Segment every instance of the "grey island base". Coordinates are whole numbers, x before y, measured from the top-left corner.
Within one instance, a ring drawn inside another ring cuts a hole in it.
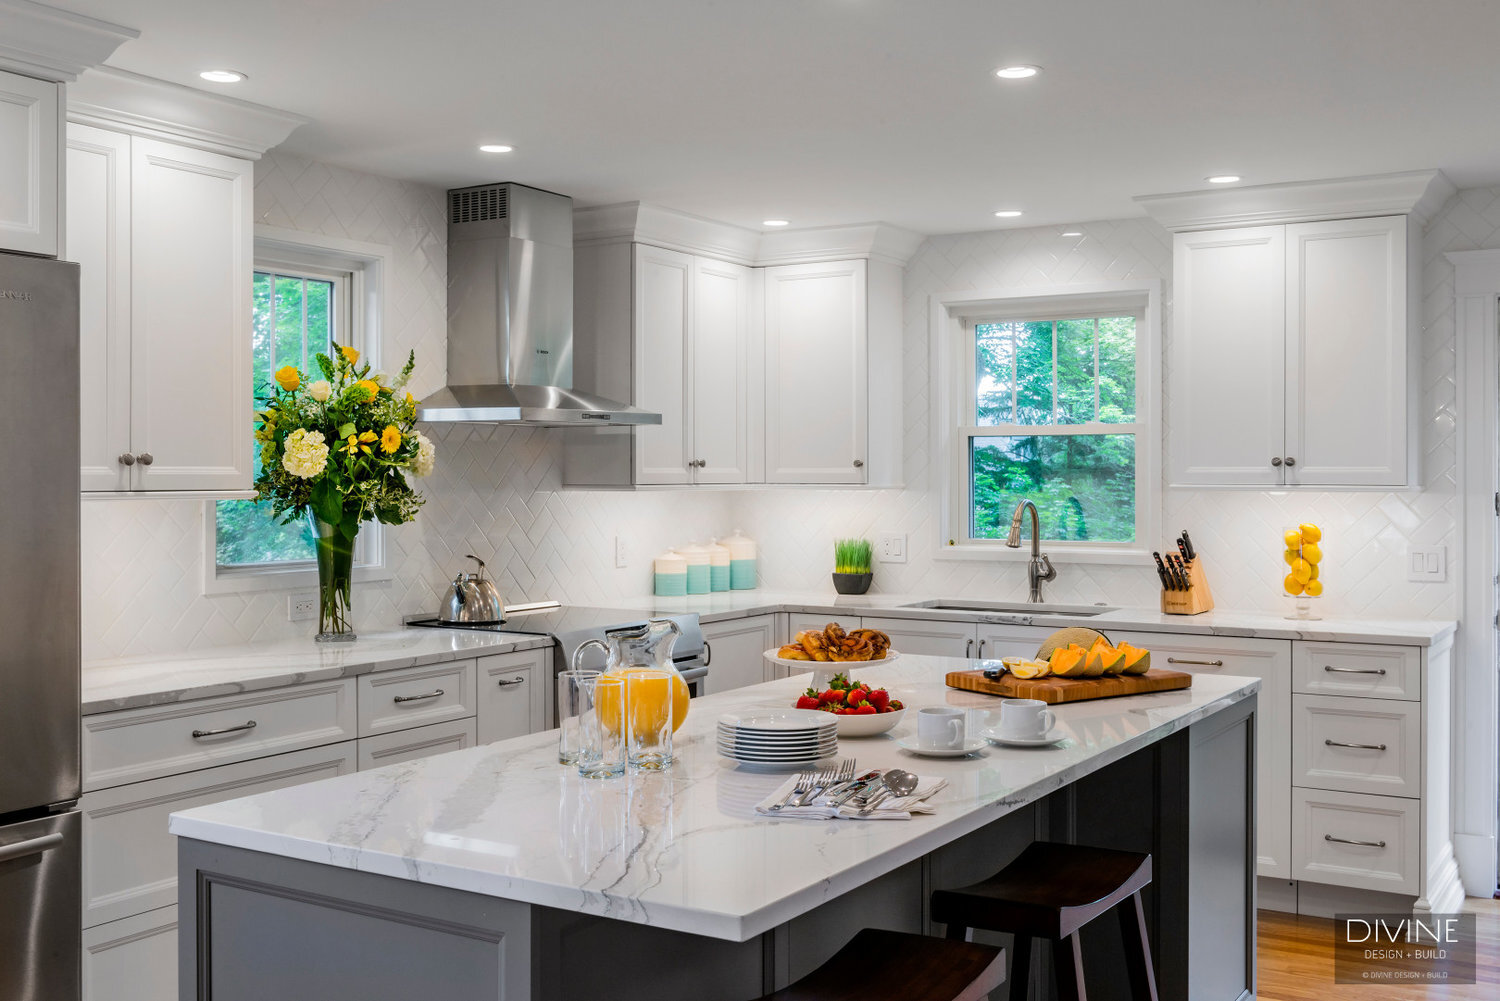
[[[1217,1001],[1254,996],[1254,769],[1256,680],[1200,676],[1192,689],[1057,707],[1065,741],[1050,749],[990,747],[971,759],[914,758],[894,745],[916,729],[911,713],[888,737],[840,742],[861,769],[900,766],[949,781],[933,800],[938,812],[904,821],[772,820],[755,815],[752,806],[786,777],[744,770],[714,754],[714,722],[723,711],[788,704],[801,685],[793,678],[697,700],[679,735],[679,759],[669,773],[590,783],[556,763],[552,734],[539,734],[174,814],[170,828],[179,838],[180,998],[220,1001],[584,1001],[733,1001],[757,998],[817,968],[864,926],[942,935],[926,912],[930,892],[988,877],[1037,838],[1152,852],[1155,878],[1145,899],[1160,998]],[[860,674],[909,704],[971,706],[970,725],[986,726],[994,701],[944,688],[941,679],[955,661],[911,656]],[[1090,998],[1125,997],[1123,946],[1117,921],[1100,921],[1082,935]],[[1034,997],[1054,997],[1046,960],[1032,964]],[[871,956],[871,963],[900,963],[899,956]]]

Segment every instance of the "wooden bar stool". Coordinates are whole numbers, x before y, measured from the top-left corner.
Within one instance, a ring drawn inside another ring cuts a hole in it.
[[[833,957],[804,978],[760,1001],[953,1001],[980,1001],[1003,982],[1005,963],[1004,950],[981,945],[884,930],[864,929]]]
[[[1014,934],[1011,1001],[1026,1001],[1032,938],[1053,940],[1059,995],[1066,1001],[1082,1001],[1086,998],[1078,931],[1091,921],[1128,900],[1118,911],[1125,942],[1127,974],[1132,996],[1139,1001],[1156,1001],[1157,995],[1140,890],[1152,881],[1151,855],[1099,848],[1040,842],[1029,845],[1012,863],[990,878],[963,888],[934,891],[931,903],[931,920],[946,924],[949,940],[965,940],[970,927]]]

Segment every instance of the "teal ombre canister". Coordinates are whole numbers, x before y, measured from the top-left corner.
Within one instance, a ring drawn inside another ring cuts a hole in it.
[[[654,560],[654,595],[675,597],[687,594],[687,560],[681,555],[671,549]]]
[[[711,542],[708,548],[710,555],[710,588],[714,593],[731,590],[732,571],[730,550],[715,538]]]
[[[684,547],[680,551],[686,562],[686,594],[708,594],[711,588],[711,574],[710,553],[707,547],[694,543]]]
[[[730,587],[735,590],[754,589],[758,584],[757,545],[737,528],[735,534],[723,540],[721,544],[730,551]]]

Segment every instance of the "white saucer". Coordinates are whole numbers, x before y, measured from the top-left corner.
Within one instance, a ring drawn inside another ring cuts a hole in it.
[[[982,736],[989,741],[1000,745],[1022,747],[1036,747],[1053,745],[1064,739],[1066,735],[1057,727],[1042,736],[1021,738],[1002,736],[995,728],[983,731]]]
[[[929,748],[920,746],[916,738],[908,737],[896,741],[897,746],[914,754],[931,757],[961,757],[973,754],[986,746],[986,741],[979,739],[969,739],[962,747],[952,748]]]

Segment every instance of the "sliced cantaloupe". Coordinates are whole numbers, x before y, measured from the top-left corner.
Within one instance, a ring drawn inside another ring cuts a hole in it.
[[[1071,644],[1065,647],[1058,647],[1052,653],[1048,663],[1052,675],[1062,677],[1080,677],[1084,674],[1087,651],[1077,644]]]
[[[1127,675],[1140,675],[1146,673],[1150,666],[1150,651],[1136,648],[1129,644],[1123,642],[1116,648],[1122,655],[1121,673]]]
[[[1103,638],[1103,634],[1096,630],[1084,627],[1069,627],[1056,631],[1045,640],[1038,649],[1036,660],[1049,660],[1054,650],[1072,645],[1081,645],[1085,650],[1097,640]]]
[[[1123,663],[1123,658],[1115,647],[1101,636],[1091,645],[1086,658],[1085,675],[1089,677],[1118,674]]]

